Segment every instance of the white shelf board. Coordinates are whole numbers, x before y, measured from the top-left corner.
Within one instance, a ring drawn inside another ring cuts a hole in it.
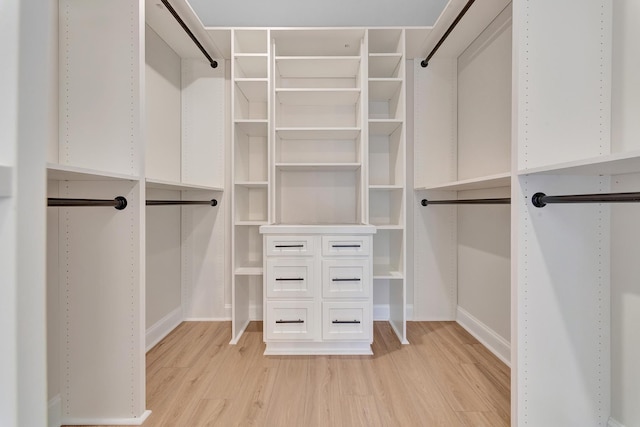
[[[634,173],[640,172],[640,151],[632,151],[630,152],[616,153],[608,155],[549,165],[535,168],[519,170],[518,175],[531,175],[535,174],[544,175],[612,175]]]
[[[0,165],[0,197],[10,197],[12,194],[12,168],[8,166]]]
[[[360,89],[349,88],[323,89],[325,88],[309,89],[290,89],[282,88],[276,90],[276,94],[280,103],[290,105],[355,105],[360,97]]]
[[[240,267],[236,268],[235,273],[235,275],[240,276],[259,276],[263,275],[263,267],[259,266],[261,267]]]
[[[402,53],[369,53],[369,76],[373,78],[387,78],[394,77],[402,59]]]
[[[248,188],[265,188],[269,185],[267,181],[236,181],[235,184],[236,186],[240,186]]]
[[[382,190],[386,191],[391,190],[402,190],[404,186],[400,185],[369,185],[369,189],[372,190]]]
[[[373,273],[374,279],[403,279],[404,275],[391,266],[387,265],[378,265],[374,264],[373,269]]]
[[[394,97],[402,87],[402,78],[379,78],[377,79],[369,79],[369,101],[388,101]]]
[[[281,139],[290,140],[351,140],[356,139],[359,135],[362,129],[355,127],[349,127],[347,128],[341,127],[335,128],[276,128],[276,132]]]
[[[266,102],[268,97],[268,82],[266,78],[236,78],[235,82],[238,87],[242,92],[247,100],[251,102]]]
[[[360,67],[360,56],[277,56],[275,61],[279,75],[284,78],[354,78],[358,76]]]
[[[259,226],[263,225],[268,224],[267,220],[238,220],[234,222],[234,225],[239,226]]]
[[[259,136],[266,137],[268,134],[268,120],[236,120],[235,123],[237,132],[240,132],[250,136]]]
[[[369,119],[369,135],[376,135],[389,136],[398,129],[402,125],[403,121],[395,119]]]
[[[404,226],[403,225],[395,224],[382,224],[372,223],[376,228],[378,230],[403,230]]]
[[[239,67],[243,72],[246,78],[266,78],[268,73],[268,54],[236,54],[235,57],[236,67]]]
[[[276,163],[275,165],[278,170],[285,171],[353,171],[357,170],[361,167],[361,163]]]
[[[163,180],[150,178],[146,178],[145,182],[147,188],[152,188],[169,190],[186,191],[192,190],[205,191],[214,191],[219,192],[223,191],[223,187],[197,185],[178,182],[174,182]]]
[[[105,181],[116,180],[139,181],[142,177],[135,175],[129,175],[85,168],[58,164],[48,163],[47,166],[47,179],[61,181]]]
[[[456,191],[483,189],[502,187],[506,187],[510,186],[511,180],[511,174],[507,172],[488,176],[438,184],[430,185],[424,187],[416,188],[416,190]]]

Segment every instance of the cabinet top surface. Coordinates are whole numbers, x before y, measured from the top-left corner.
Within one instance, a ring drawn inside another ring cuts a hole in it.
[[[268,225],[262,225],[260,228],[260,234],[376,234],[376,227],[368,224],[308,224],[270,224]]]

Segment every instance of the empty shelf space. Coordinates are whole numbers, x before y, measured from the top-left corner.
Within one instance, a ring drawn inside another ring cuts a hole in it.
[[[288,140],[304,140],[308,139],[319,140],[349,140],[357,138],[361,132],[360,128],[354,127],[336,127],[332,128],[312,127],[291,127],[287,128],[277,128],[276,132],[281,139]]]
[[[400,63],[402,58],[402,53],[369,53],[369,76],[372,78],[387,78],[398,77],[398,71],[400,67]]]
[[[266,137],[268,134],[268,120],[257,119],[255,120],[235,120],[236,127],[236,131],[243,133],[249,136],[259,136]]]
[[[267,54],[235,54],[235,76],[238,78],[267,78],[268,64],[268,58]]]
[[[47,179],[51,180],[66,181],[102,181],[119,180],[136,181],[141,180],[139,176],[130,175],[86,168],[64,165],[48,163],[47,166]]]
[[[397,96],[402,86],[402,78],[378,78],[376,79],[369,79],[369,101],[387,101]]]
[[[252,102],[266,102],[268,97],[267,84],[267,78],[243,78],[241,79],[235,79],[236,86],[238,87],[246,99]]]
[[[360,95],[360,89],[354,89],[350,88],[342,89],[286,89],[282,88],[276,90],[276,94],[280,103],[290,105],[354,105],[358,102]]]
[[[630,152],[615,153],[608,155],[583,159],[574,161],[560,163],[528,169],[522,169],[518,171],[519,175],[535,174],[574,175],[612,175],[634,173],[640,172],[640,151],[628,151]]]
[[[399,271],[393,269],[392,266],[386,265],[373,265],[373,271],[374,279],[403,279],[404,275]]]
[[[152,188],[168,190],[185,191],[191,190],[214,191],[223,191],[223,187],[213,186],[207,186],[177,182],[173,182],[159,179],[147,178],[145,181],[147,188]]]
[[[484,189],[510,186],[511,178],[511,174],[507,172],[488,176],[469,179],[438,184],[429,185],[416,189],[419,190],[430,190],[453,191]]]
[[[351,78],[355,77],[359,74],[360,60],[360,56],[280,56],[275,58],[277,71],[281,77],[286,78]]]
[[[263,268],[260,264],[260,266],[247,266],[239,267],[235,269],[235,275],[240,276],[258,276],[263,275]]]
[[[394,132],[401,126],[402,126],[403,120],[387,119],[369,119],[369,135],[379,135],[386,136],[390,135]]]

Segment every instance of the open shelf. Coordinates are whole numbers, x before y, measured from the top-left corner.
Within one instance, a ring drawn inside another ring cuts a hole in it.
[[[280,128],[276,128],[276,132],[279,137],[284,140],[303,140],[307,139],[322,140],[348,140],[357,138],[361,132],[360,128],[354,127],[329,127],[325,128],[319,127],[285,127]]]
[[[426,187],[416,188],[416,190],[427,190],[450,191],[459,191],[468,190],[485,189],[510,186],[511,180],[511,174],[507,172],[488,176],[469,179],[425,186]]]
[[[403,122],[402,120],[392,119],[369,119],[369,134],[376,136],[388,136],[395,132],[398,128],[402,126]]]
[[[10,197],[12,193],[12,168],[7,166],[0,165],[0,197]]]
[[[214,191],[223,191],[223,187],[215,187],[198,185],[194,185],[177,182],[173,182],[169,181],[150,178],[146,178],[145,182],[147,188],[152,188],[168,190],[185,191],[191,190]]]
[[[136,181],[140,180],[140,176],[128,175],[79,167],[48,163],[47,166],[47,179],[61,181],[102,181],[119,180]]]
[[[252,102],[266,102],[268,97],[267,90],[267,78],[242,78],[240,79],[235,79],[236,84],[246,99]]]
[[[268,58],[267,54],[235,54],[235,73],[236,79],[249,78],[267,78],[268,64]]]
[[[322,89],[285,89],[281,88],[276,90],[276,94],[280,103],[290,105],[312,105],[317,106],[340,105],[355,105],[358,101],[360,97],[360,89],[346,88]]]
[[[360,63],[360,56],[279,56],[275,58],[277,71],[281,77],[286,78],[354,78],[359,75]]]
[[[268,121],[263,119],[257,119],[253,120],[236,120],[236,131],[253,137],[255,136],[266,137],[268,133]]]
[[[401,89],[403,80],[402,78],[377,78],[375,79],[369,79],[369,100],[372,102],[383,102],[394,98]]]
[[[400,271],[394,270],[392,266],[388,265],[384,265],[374,264],[373,269],[373,273],[374,279],[396,279],[400,280],[404,279],[404,275]]]
[[[250,188],[264,188],[268,186],[268,182],[266,181],[237,181],[234,183],[236,186],[240,186]]]
[[[531,175],[535,174],[540,175],[611,175],[633,173],[640,172],[640,151],[630,151],[628,152],[618,153],[568,162],[559,163],[537,168],[519,170],[518,175]]]
[[[403,53],[397,53],[369,53],[369,78],[397,78]]]
[[[356,171],[361,167],[361,163],[276,163],[275,165],[277,169],[284,171],[337,171],[335,172],[344,171]]]
[[[263,270],[262,263],[255,263],[255,265],[253,266],[245,266],[237,267],[235,270],[235,275],[238,276],[258,276],[263,275]]]

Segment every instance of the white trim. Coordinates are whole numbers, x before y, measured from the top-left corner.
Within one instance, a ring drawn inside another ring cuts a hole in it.
[[[145,410],[140,417],[126,418],[63,418],[63,425],[142,425],[151,413],[151,410]]]
[[[373,355],[370,342],[332,342],[328,341],[322,342],[307,342],[303,341],[295,342],[284,342],[268,341],[263,355],[356,355]]]
[[[374,304],[373,309],[373,317],[374,321],[388,321],[390,317],[390,309],[388,304]]]
[[[60,394],[58,394],[48,401],[48,427],[60,427],[62,424],[61,420],[62,414],[62,406]]]
[[[145,338],[146,348],[147,352],[157,344],[161,340],[165,337],[183,321],[182,314],[182,308],[179,307],[172,311],[146,330]]]
[[[489,350],[509,367],[511,366],[510,360],[511,346],[509,342],[458,305],[457,310],[456,321]]]
[[[221,318],[215,317],[190,317],[182,319],[185,322],[227,322],[233,320],[229,317],[219,317]]]
[[[607,425],[607,427],[626,427],[611,417],[609,417]]]

